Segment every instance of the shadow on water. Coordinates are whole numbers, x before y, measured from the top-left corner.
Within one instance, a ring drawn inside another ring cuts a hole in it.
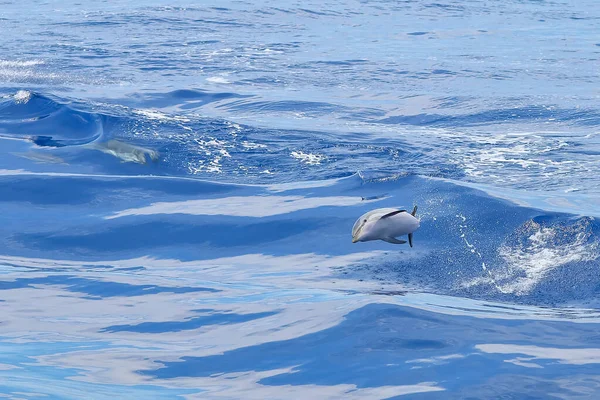
[[[348,314],[341,323],[331,328],[292,339],[236,349],[222,354],[203,357],[182,357],[180,361],[161,361],[163,367],[138,372],[155,378],[168,379],[183,377],[206,377],[223,374],[290,369],[262,379],[257,383],[264,385],[328,385],[351,384],[359,388],[419,384],[425,377],[449,392],[444,398],[459,398],[504,392],[506,388],[496,386],[497,382],[516,380],[509,390],[516,396],[534,395],[539,388],[529,382],[519,381],[523,373],[532,380],[552,386],[552,391],[547,386],[543,392],[574,394],[577,388],[569,388],[568,380],[585,377],[591,386],[598,383],[596,373],[600,359],[597,348],[588,349],[591,356],[579,359],[581,350],[572,348],[572,343],[585,342],[589,346],[600,346],[596,324],[588,324],[529,320],[491,319],[439,314],[417,309],[381,304],[370,304]],[[426,398],[440,398],[435,396],[422,395]],[[553,382],[560,377],[562,382]]]
[[[201,196],[205,197],[225,193],[239,189],[237,186],[200,181],[189,181],[173,179],[129,179],[105,177],[82,177],[72,176],[66,177],[40,176],[0,176],[0,202],[20,202],[44,205],[87,205],[92,202],[97,201],[107,202],[111,197],[122,198],[129,193],[128,204],[134,204],[137,197],[146,198],[150,195],[157,195],[168,194],[172,196]]]
[[[122,296],[130,297],[135,296],[143,296],[151,294],[170,293],[219,292],[220,290],[211,288],[195,287],[172,287],[156,285],[137,285],[119,282],[104,281],[65,275],[52,275],[50,276],[31,278],[18,278],[13,281],[0,281],[0,290],[9,290],[25,288],[34,288],[38,285],[60,285],[70,292],[83,293],[89,295],[88,299],[100,300],[104,298]]]
[[[14,238],[29,246],[33,245],[39,249],[69,249],[73,252],[137,251],[145,249],[168,246],[199,245],[206,244],[223,248],[230,247],[243,247],[267,244],[306,233],[324,226],[323,220],[315,219],[290,221],[280,220],[265,222],[257,222],[241,221],[237,224],[233,221],[217,223],[208,222],[204,219],[199,219],[195,222],[189,222],[190,218],[181,217],[181,222],[177,223],[169,221],[138,222],[122,226],[110,227],[104,230],[98,226],[93,231],[74,234],[39,233],[18,235]]]
[[[196,317],[190,317],[183,321],[147,322],[138,324],[118,325],[109,326],[101,330],[101,332],[127,332],[150,333],[180,332],[180,331],[197,329],[211,325],[223,325],[236,324],[248,322],[258,319],[276,315],[278,312],[266,312],[245,314],[227,313],[216,312],[208,315]]]

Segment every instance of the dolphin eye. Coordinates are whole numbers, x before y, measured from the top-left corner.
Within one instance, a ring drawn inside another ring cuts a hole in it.
[[[367,220],[368,219],[364,219],[363,223],[364,221],[366,224]]]

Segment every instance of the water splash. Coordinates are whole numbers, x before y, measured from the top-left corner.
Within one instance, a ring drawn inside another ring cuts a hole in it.
[[[560,224],[549,226],[530,220],[517,233],[521,238],[514,243],[507,243],[498,248],[498,252],[506,265],[504,273],[505,281],[500,287],[501,292],[519,295],[527,294],[550,273],[555,270],[577,263],[596,261],[600,255],[599,250],[599,243],[592,230],[591,226],[592,218],[583,218],[572,224]]]
[[[32,95],[33,94],[29,91],[23,90],[19,90],[13,97],[14,100],[16,104],[25,104],[31,99]]]
[[[494,277],[490,269],[487,267],[482,255],[475,246],[474,244],[470,243],[467,237],[467,233],[468,225],[466,224],[467,218],[462,214],[457,214],[456,216],[460,221],[459,226],[458,224],[459,229],[460,237],[463,241],[471,253],[477,257],[481,262],[481,266],[483,271],[488,275],[489,279],[496,289],[501,290]],[[475,282],[480,282],[481,280],[476,278]]]

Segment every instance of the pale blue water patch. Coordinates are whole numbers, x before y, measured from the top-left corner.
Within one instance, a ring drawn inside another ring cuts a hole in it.
[[[146,0],[113,3],[73,2],[24,4],[8,0],[0,6],[0,316],[0,393],[10,398],[371,398],[597,398],[599,384],[598,279],[599,110],[597,97],[600,13],[592,1],[342,2],[201,2]],[[411,247],[380,242],[351,243],[351,229],[357,217],[377,207],[413,208],[422,222]]]
[[[124,387],[120,385],[112,385],[77,382],[76,378],[80,372],[76,368],[68,369],[37,365],[36,359],[49,355],[75,351],[103,351],[111,346],[107,343],[78,343],[73,341],[64,343],[57,342],[22,344],[11,344],[11,338],[3,338],[1,363],[0,376],[3,381],[0,388],[4,394],[14,397],[29,398],[41,397],[53,399],[84,397],[94,392],[94,398],[105,399],[116,396],[133,396],[144,395],[164,399],[187,394],[193,392],[189,390],[183,390],[163,388],[151,385],[138,385],[131,387]]]

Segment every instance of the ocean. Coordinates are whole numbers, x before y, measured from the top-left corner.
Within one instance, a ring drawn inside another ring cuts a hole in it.
[[[591,0],[472,0],[248,1],[240,0],[28,1],[4,0],[0,10],[0,396],[12,399],[591,399],[600,397],[600,110],[599,96],[600,8]],[[352,227],[358,216],[385,206],[411,210],[416,204],[421,222],[412,247],[378,241],[352,243]]]

